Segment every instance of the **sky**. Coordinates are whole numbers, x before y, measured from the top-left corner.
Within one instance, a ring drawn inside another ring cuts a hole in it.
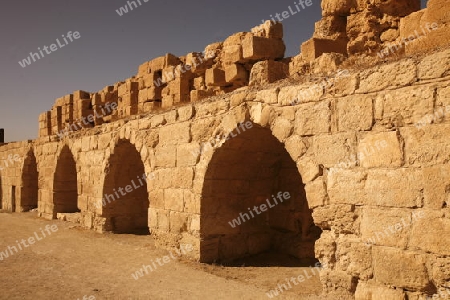
[[[40,113],[50,110],[56,99],[77,90],[95,92],[107,86],[135,75],[139,65],[153,58],[169,53],[181,56],[187,53],[203,51],[206,45],[223,40],[237,32],[248,31],[273,15],[287,10],[290,5],[293,9],[295,0],[258,1],[250,0],[231,0],[227,1],[209,0],[139,0],[138,7],[121,16],[115,11],[128,4],[126,0],[42,0],[36,1],[25,0],[21,1],[8,1],[0,12],[0,127],[5,129],[5,142],[38,138],[38,118]],[[298,55],[300,44],[312,36],[314,25],[321,17],[320,0],[312,0],[313,5],[284,20],[284,40],[287,47],[285,57]],[[39,59],[24,68],[18,63],[40,48],[56,43],[57,37],[63,46]],[[67,36],[69,31],[79,33],[79,38],[65,41],[61,35]]]

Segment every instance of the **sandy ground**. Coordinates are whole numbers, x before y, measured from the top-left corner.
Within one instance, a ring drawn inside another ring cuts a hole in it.
[[[228,267],[203,264],[182,259],[173,260],[138,279],[133,279],[132,274],[141,268],[143,264],[147,265],[159,258],[162,258],[170,252],[155,247],[151,236],[100,234],[79,227],[73,224],[56,220],[48,221],[36,217],[35,213],[13,214],[2,212],[0,216],[0,252],[5,252],[9,246],[16,246],[19,251],[0,261],[0,299],[84,299],[95,299],[124,299],[270,299],[265,293],[277,287],[277,283],[284,283],[287,278],[295,277],[306,272],[312,276],[312,269],[303,267],[259,267],[258,264],[264,257],[246,263],[253,266]],[[318,276],[312,277],[284,292],[275,299],[322,299],[317,296],[306,296],[320,293],[321,289]],[[34,236],[35,232],[42,238],[40,228],[44,229],[46,225],[57,225],[57,231],[39,241],[20,250],[16,241]]]

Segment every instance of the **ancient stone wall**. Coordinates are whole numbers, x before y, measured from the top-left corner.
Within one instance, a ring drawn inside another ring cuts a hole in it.
[[[317,257],[326,267],[321,274],[325,294],[360,299],[390,297],[394,299],[434,293],[450,280],[448,274],[450,246],[444,238],[450,232],[448,200],[450,146],[448,142],[450,102],[450,50],[445,50],[419,60],[407,59],[361,71],[353,71],[335,79],[332,87],[316,89],[306,97],[298,97],[311,89],[311,84],[272,85],[265,88],[246,88],[224,96],[125,121],[121,120],[72,134],[60,141],[57,136],[41,138],[33,142],[13,143],[0,148],[0,157],[15,155],[37,157],[34,166],[38,172],[39,193],[38,212],[44,218],[73,218],[84,226],[102,232],[134,232],[148,227],[160,245],[173,248],[182,243],[194,244],[193,258],[206,262],[231,259],[259,253],[270,249],[300,257]],[[20,188],[26,185],[24,177],[33,162],[24,169],[22,161],[1,171],[2,208],[11,209],[11,185],[16,187],[16,211],[22,206]],[[289,192],[292,198],[269,210],[264,222],[257,217],[234,228],[228,224],[241,213],[249,213],[247,208],[264,203],[280,192]],[[76,208],[71,202],[75,192]],[[133,209],[123,210],[131,202]]]
[[[418,9],[416,1],[358,1],[323,1],[324,19],[317,24],[315,36],[290,63],[291,78],[280,81],[287,73],[281,25],[268,22],[247,33],[237,33],[223,42],[206,47],[205,53],[215,54],[196,66],[192,63],[201,53],[192,53],[180,58],[169,54],[141,65],[137,76],[95,93],[79,91],[57,100],[52,110],[40,115],[40,139],[0,146],[0,203],[2,209],[19,212],[37,208],[40,217],[68,220],[99,232],[134,233],[150,232],[161,247],[175,248],[182,244],[193,244],[192,258],[205,262],[225,261],[261,253],[269,250],[302,258],[316,258],[324,265],[321,275],[324,293],[338,299],[420,299],[447,287],[450,280],[450,244],[444,237],[450,233],[449,195],[450,177],[450,146],[447,135],[450,128],[450,55],[447,24],[450,18],[442,0],[430,0],[427,10],[409,14]],[[407,36],[416,25],[437,22],[442,27],[419,39],[412,40],[396,58],[371,66],[343,69],[353,56],[368,55],[385,46],[384,42]],[[172,73],[177,66],[192,66],[160,86],[155,85],[159,77]],[[415,54],[432,49],[432,53],[400,58],[404,53]],[[80,124],[62,134],[65,127]],[[79,124],[80,117],[88,119],[87,123]],[[385,20],[375,27],[377,17]],[[358,25],[365,18],[371,22]],[[262,215],[252,207],[259,207]]]

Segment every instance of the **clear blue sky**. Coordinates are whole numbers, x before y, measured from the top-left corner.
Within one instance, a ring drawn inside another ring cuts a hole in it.
[[[36,138],[38,131],[38,117],[40,113],[50,109],[56,98],[71,93],[76,90],[97,91],[108,85],[135,75],[139,64],[168,52],[180,56],[192,51],[202,51],[207,44],[223,40],[235,32],[248,31],[272,14],[281,13],[294,4],[294,0],[258,1],[240,1],[194,0],[190,1],[160,0],[141,1],[142,6],[120,17],[115,10],[127,4],[127,0],[79,0],[75,1],[45,0],[36,1],[24,0],[22,1],[8,1],[3,7],[0,13],[0,67],[0,128],[5,128],[6,142]],[[311,37],[314,30],[314,23],[321,18],[320,0],[312,0],[314,5],[284,21],[285,41],[287,47],[286,56],[293,56],[299,53],[301,43]],[[80,31],[81,38],[23,68],[17,63],[33,52],[37,52],[38,47],[48,46],[68,31]]]

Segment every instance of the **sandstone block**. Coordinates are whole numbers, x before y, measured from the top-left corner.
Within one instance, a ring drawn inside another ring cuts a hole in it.
[[[331,112],[329,106],[329,101],[323,101],[316,103],[308,103],[299,105],[296,115],[296,123],[295,130],[296,134],[301,136],[318,134],[330,132],[330,124]],[[281,91],[278,99],[281,100],[281,95]]]
[[[426,57],[419,63],[418,68],[418,78],[422,80],[439,78],[447,76],[450,74],[450,50],[445,50],[445,51],[432,54]]]
[[[164,197],[165,209],[168,210],[172,211],[183,212],[184,208],[184,200],[183,195],[184,193],[182,189],[165,189],[164,192]]]
[[[372,257],[371,253],[365,245],[361,243],[357,243],[344,241],[340,241],[337,248],[336,255],[339,259],[337,263],[337,269],[344,271],[353,276],[358,278],[362,281],[363,280],[367,280],[372,277],[373,273],[372,261]]]
[[[348,40],[344,38],[336,39],[337,40],[312,38],[301,45],[301,50],[302,56],[306,61],[310,62],[319,57],[324,53],[338,53],[342,54],[347,55],[347,46]]]
[[[225,77],[225,71],[215,67],[206,70],[205,81],[208,87],[209,86],[223,86],[227,84]]]
[[[328,197],[325,184],[322,177],[320,177],[315,180],[306,184],[305,187],[308,203],[309,208],[312,209],[325,205],[326,202]]]
[[[318,207],[314,209],[312,214],[315,224],[324,230],[330,230],[334,233],[359,234],[359,223],[358,216],[353,205],[327,205],[322,207]]]
[[[416,249],[420,249],[426,252],[433,253],[446,256],[450,255],[450,241],[446,238],[450,232],[450,219],[441,217],[442,214],[437,212],[429,212],[425,211],[425,217],[418,219],[414,222],[410,240],[409,243],[409,248]]]
[[[351,131],[349,130],[363,131],[370,130],[372,126],[373,122],[373,113],[372,115],[373,108],[372,101],[372,97],[363,95],[356,95],[338,99],[336,103],[338,131]]]
[[[277,39],[265,38],[253,36],[248,36],[242,41],[243,51],[243,56],[245,60],[249,61],[253,60],[274,59],[280,59],[284,57],[285,50],[286,48],[284,44],[283,40]]]
[[[324,94],[324,86],[321,82],[321,84],[310,84],[306,85],[294,86],[282,87],[280,90],[279,97],[278,97],[280,105],[294,105],[311,102],[316,102],[320,100]]]
[[[426,289],[429,283],[425,257],[416,253],[403,251],[399,249],[395,249],[383,247],[373,247],[373,254],[374,279],[378,282],[388,285],[409,289],[417,289],[419,290]]]
[[[268,20],[262,24],[251,29],[251,33],[255,35],[255,36],[268,38],[281,39],[283,38],[283,27],[282,23],[278,22],[274,22],[270,20]]]
[[[338,133],[340,134],[328,135],[320,135],[314,136],[313,140],[313,144],[316,162],[323,165],[324,167],[329,168],[337,166],[341,163],[352,160],[356,153],[356,137],[354,133]],[[330,151],[331,148],[334,151]]]
[[[192,90],[190,93],[190,98],[192,102],[200,101],[201,100],[215,95],[215,94],[214,90]]]
[[[384,132],[380,133],[369,133],[362,138],[360,140],[358,147],[358,156],[361,166],[366,168],[387,167],[400,167],[403,163],[403,157],[402,148],[396,132]]]
[[[415,64],[412,60],[404,60],[392,63],[387,65],[382,65],[360,73],[360,88],[356,91],[359,93],[365,93],[381,91],[390,88],[396,88],[409,85],[416,81],[416,76],[417,68]]]
[[[254,64],[251,70],[250,79],[250,85],[262,85],[272,83],[278,80],[283,79],[287,77],[289,73],[289,67],[286,63],[270,60],[265,61],[261,61]]]
[[[248,82],[248,78],[249,76],[247,71],[242,65],[236,64],[232,64],[230,65],[225,67],[225,78],[226,82],[231,83],[236,83],[234,82],[240,83],[244,85]]]
[[[423,169],[424,187],[424,207],[428,209],[440,210],[441,208],[450,206],[450,201],[449,197],[450,189],[449,191],[450,175],[450,166],[447,164],[443,165],[440,165],[429,167]]]
[[[404,291],[392,289],[388,287],[382,285],[378,285],[373,283],[359,282],[355,294],[355,300],[377,299],[394,300],[405,300],[405,295]]]
[[[367,178],[367,173],[362,171],[350,170],[339,168],[332,168],[329,172],[327,178],[327,190],[330,201],[330,203],[335,204],[342,204],[363,205],[365,201],[365,193],[364,189]]]
[[[156,167],[163,167],[167,168],[176,166],[176,148],[172,146],[160,146],[156,148],[155,157],[156,157],[155,166]]]
[[[361,219],[361,237],[365,244],[366,248],[372,245],[377,245],[393,247],[402,249],[406,248],[409,236],[411,232],[413,222],[411,218],[411,212],[406,209],[388,209],[390,210],[366,207],[363,210],[363,215]]]
[[[183,123],[178,123],[164,126],[160,129],[159,140],[162,145],[175,145],[181,143],[188,143],[190,140],[190,125]]]
[[[404,148],[405,158],[405,163],[412,165],[422,165],[422,166],[446,163],[450,154],[450,146],[448,142],[448,133],[450,129],[450,124],[438,124],[423,127],[420,129],[415,128],[415,127],[401,128],[400,132],[405,144]]]
[[[274,88],[276,89],[270,89],[266,90],[258,91],[256,97],[256,101],[265,103],[270,104],[274,104],[278,103],[278,98],[279,88]]]

